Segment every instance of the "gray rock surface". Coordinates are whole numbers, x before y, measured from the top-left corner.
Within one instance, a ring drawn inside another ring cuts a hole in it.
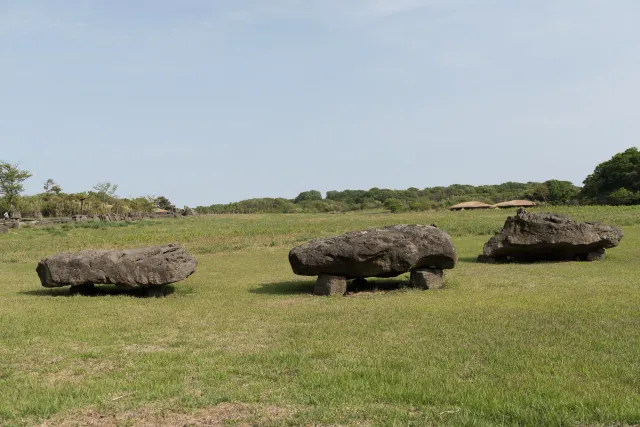
[[[8,233],[9,228],[4,225],[0,225],[0,234],[4,234]]]
[[[318,239],[292,249],[289,254],[289,260],[294,273],[299,275],[312,276],[324,274],[348,278],[369,277],[394,277],[414,269],[425,267],[441,269],[450,269],[454,267],[457,259],[455,248],[449,235],[436,227],[419,225],[395,225],[385,227],[351,232],[338,236]]]
[[[482,254],[478,257],[478,261],[490,263],[513,261],[527,262],[572,260],[591,261],[603,259],[605,249],[612,248],[619,245],[624,234],[618,228],[607,225],[592,222],[578,223],[565,216],[551,213],[539,214],[530,213],[522,208],[517,211],[517,215],[508,217],[502,230],[486,243]]]
[[[322,274],[318,276],[315,287],[314,292],[316,295],[331,296],[341,296],[345,294],[347,289],[347,282],[345,277]]]
[[[178,245],[171,245],[121,250],[87,250],[76,253],[61,253],[52,255],[39,262],[36,270],[43,286],[48,287],[76,286],[94,284],[112,284],[134,288],[149,286],[157,286],[178,282],[188,277],[194,272],[198,261]]]
[[[411,271],[410,280],[411,286],[418,288],[425,289],[439,289],[444,286],[443,271],[439,269],[422,268]]]

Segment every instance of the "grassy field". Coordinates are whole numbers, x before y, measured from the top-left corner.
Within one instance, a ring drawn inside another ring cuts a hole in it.
[[[580,220],[594,220],[620,226],[626,234],[620,247],[608,251],[606,261],[595,263],[550,263],[523,265],[487,265],[474,262],[484,243],[512,211],[390,214],[209,216],[101,226],[97,224],[14,230],[0,239],[0,426],[44,425],[49,426],[299,425],[414,426],[437,425],[640,425],[640,208],[555,208]],[[311,238],[395,223],[434,223],[452,235],[460,257],[458,267],[446,273],[446,288],[437,292],[405,289],[407,277],[376,282],[377,289],[337,298],[313,297],[313,279],[294,276],[287,262],[288,249]],[[145,299],[124,295],[68,296],[68,291],[41,289],[35,270],[36,262],[54,252],[92,248],[119,248],[177,242],[199,259],[198,271],[164,298]]]

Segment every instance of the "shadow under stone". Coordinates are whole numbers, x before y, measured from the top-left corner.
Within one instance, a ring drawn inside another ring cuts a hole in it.
[[[367,279],[366,281],[358,280],[359,281],[353,280],[347,282],[347,294],[367,293],[376,292],[390,292],[411,287],[409,279],[397,278],[392,279],[375,279],[377,280]]]
[[[465,263],[478,263],[478,259],[476,255],[475,257],[460,257],[458,258],[458,262]]]
[[[359,280],[349,280],[347,284],[347,290],[346,295],[352,294],[378,292],[381,291],[393,291],[408,288],[410,283],[408,278],[395,278],[393,279],[369,279],[365,281]],[[316,279],[311,279],[304,281],[295,281],[271,283],[259,285],[260,287],[248,290],[250,293],[279,295],[314,294]]]
[[[23,295],[46,297],[70,297],[79,296],[96,297],[119,296],[126,296],[138,298],[161,298],[173,294],[176,290],[174,286],[169,285],[158,287],[130,289],[110,286],[96,286],[89,288],[78,290],[72,290],[68,287],[64,288],[47,288],[18,292]]]
[[[249,290],[250,293],[261,294],[286,295],[305,294],[313,294],[315,283],[315,281],[291,281],[289,282],[282,282],[262,284],[258,288],[254,288]]]

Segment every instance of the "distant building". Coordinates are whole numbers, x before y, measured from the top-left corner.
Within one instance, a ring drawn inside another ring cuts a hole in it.
[[[505,208],[526,207],[533,207],[537,205],[536,203],[528,200],[513,200],[511,201],[503,202],[493,205],[494,208]]]
[[[449,210],[454,211],[458,211],[472,209],[488,209],[492,208],[492,206],[488,204],[476,201],[470,201],[468,202],[460,203],[450,207]]]

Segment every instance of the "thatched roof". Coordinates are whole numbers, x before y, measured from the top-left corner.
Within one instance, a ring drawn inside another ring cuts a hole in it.
[[[470,201],[468,202],[460,203],[450,207],[449,209],[452,210],[473,209],[488,209],[492,207],[491,205],[484,203],[476,201]]]
[[[493,207],[501,208],[522,207],[531,207],[536,206],[536,203],[528,200],[513,200],[511,201],[503,202],[493,205]]]

